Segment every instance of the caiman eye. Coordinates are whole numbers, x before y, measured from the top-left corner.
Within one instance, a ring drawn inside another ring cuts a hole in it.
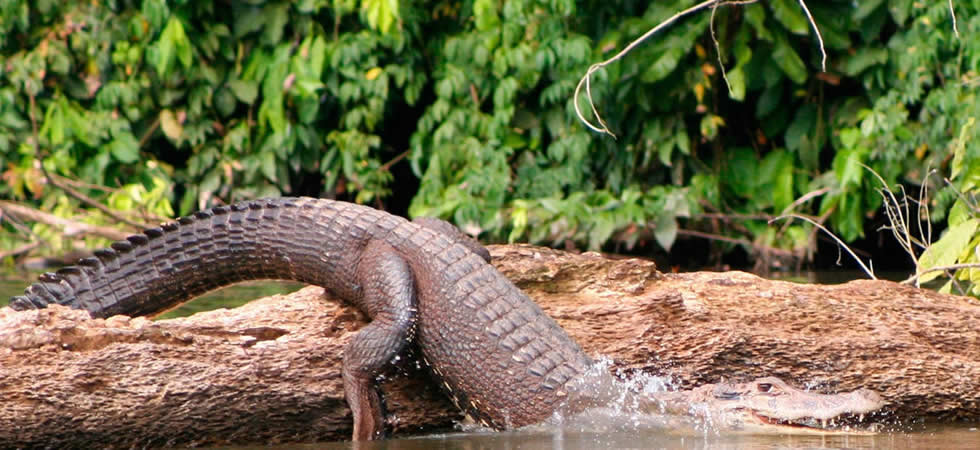
[[[773,385],[770,383],[758,383],[757,387],[759,391],[765,393],[769,393],[772,389]]]
[[[738,392],[734,391],[722,391],[713,393],[717,399],[732,400],[739,398]]]

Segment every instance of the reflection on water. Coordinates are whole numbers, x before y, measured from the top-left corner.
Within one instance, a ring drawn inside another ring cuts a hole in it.
[[[674,435],[663,431],[616,433],[585,433],[556,431],[546,432],[516,431],[512,432],[450,433],[363,443],[340,442],[269,447],[226,447],[233,450],[269,449],[341,449],[354,448],[367,450],[382,449],[433,449],[560,449],[633,448],[656,449],[773,449],[796,448],[819,449],[930,449],[975,450],[980,447],[980,424],[968,425],[920,425],[909,431],[880,433],[873,435],[746,435],[726,434]]]

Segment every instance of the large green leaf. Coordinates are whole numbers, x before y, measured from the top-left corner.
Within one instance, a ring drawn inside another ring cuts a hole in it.
[[[113,140],[109,143],[110,150],[115,158],[119,161],[126,164],[131,164],[136,162],[140,159],[138,142],[130,132],[121,133]]]
[[[809,23],[798,2],[793,0],[770,0],[767,4],[772,11],[774,17],[790,31],[793,33],[802,35],[809,33]]]
[[[665,51],[654,60],[643,73],[642,80],[649,83],[659,81],[666,77],[675,70],[686,52],[686,50],[681,48],[670,48]]]
[[[776,213],[780,213],[794,201],[793,182],[793,176],[794,168],[792,155],[784,150],[776,150],[765,156],[759,165],[759,178],[765,180],[765,184],[759,187],[765,192],[759,192],[760,196],[768,195],[772,201],[773,208]]]
[[[932,244],[923,252],[918,261],[918,273],[922,273],[929,269],[948,266],[956,263],[960,255],[967,249],[967,245],[975,235],[979,219],[970,219],[948,229],[942,238]],[[919,278],[919,283],[925,283],[942,275],[943,271],[935,271],[922,274]]]
[[[156,45],[156,55],[155,68],[158,74],[162,77],[166,77],[170,75],[170,70],[174,64],[175,60],[180,62],[184,68],[189,68],[192,62],[192,48],[180,19],[175,15],[170,17]]]
[[[798,84],[804,83],[808,77],[808,73],[805,65],[784,35],[778,35],[774,43],[775,46],[771,55],[772,62],[777,66],[794,82]]]
[[[476,0],[473,7],[473,11],[477,30],[484,31],[497,27],[499,25],[500,21],[496,10],[498,2],[491,0]]]
[[[369,26],[384,33],[388,33],[398,18],[398,12],[399,4],[398,0],[362,0],[361,4],[361,8]]]
[[[255,81],[237,80],[233,80],[228,83],[228,86],[235,96],[239,100],[247,104],[253,104],[258,95],[258,85]]]
[[[278,44],[282,39],[284,28],[289,20],[289,2],[282,2],[268,5],[263,10],[264,30],[261,38],[261,42],[266,45],[272,46]]]

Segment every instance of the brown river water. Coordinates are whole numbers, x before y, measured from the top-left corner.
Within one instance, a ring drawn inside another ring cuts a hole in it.
[[[821,449],[935,449],[980,450],[980,423],[956,423],[952,424],[928,424],[888,425],[885,432],[868,435],[746,435],[719,433],[713,431],[676,433],[660,429],[605,432],[572,431],[551,429],[502,432],[477,431],[444,433],[358,444],[357,449],[571,449],[621,448],[667,449],[788,449],[792,448]],[[168,313],[166,317],[185,316],[200,311],[224,307],[235,307],[255,298],[298,289],[301,285],[295,283],[260,282],[240,284],[211,293]],[[5,306],[11,296],[20,294],[37,275],[0,277],[0,306]],[[225,447],[237,450],[254,449],[337,449],[356,448],[351,442],[327,442],[310,444],[292,444],[287,446]]]
[[[743,435],[706,433],[699,435],[677,436],[660,430],[646,432],[638,431],[607,433],[549,432],[531,432],[523,431],[438,434],[365,443],[338,442],[266,447],[225,447],[230,450],[273,449],[371,449],[426,450],[430,449],[461,450],[490,448],[495,449],[548,449],[565,450],[619,448],[662,449],[759,449],[930,449],[973,450],[980,449],[980,424],[910,425],[906,431],[885,432],[872,435],[843,435],[827,436],[805,435]]]

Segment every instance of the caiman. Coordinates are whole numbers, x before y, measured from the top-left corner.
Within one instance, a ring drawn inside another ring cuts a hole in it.
[[[375,385],[376,378],[409,343],[417,343],[422,359],[457,406],[478,422],[497,429],[510,429],[544,421],[565,405],[567,410],[577,409],[572,402],[590,395],[587,386],[570,396],[569,383],[580,378],[594,362],[561,327],[489,263],[489,251],[448,223],[435,219],[408,220],[368,207],[344,202],[307,198],[279,198],[250,201],[202,211],[119,241],[72,266],[44,274],[9,305],[20,310],[60,304],[89,311],[95,317],[153,315],[206,292],[243,280],[281,279],[319,285],[363,311],[371,320],[344,349],[342,373],[346,398],[354,416],[354,440],[376,439],[384,434],[383,404]],[[862,399],[844,408],[826,407],[826,403],[814,402],[807,417],[828,418],[845,412],[861,414],[881,406],[874,397],[849,394]],[[759,416],[774,424],[798,419],[796,408],[789,417],[778,407]],[[845,406],[847,398],[837,397]]]
[[[842,431],[850,433],[871,432],[870,428],[859,428],[865,419],[865,415],[881,408],[885,402],[878,394],[868,389],[860,389],[852,392],[828,395],[804,391],[793,387],[776,377],[763,377],[748,382],[708,384],[690,390],[657,392],[648,393],[646,397],[654,400],[653,406],[639,405],[644,412],[656,412],[656,405],[666,417],[691,417],[697,419],[696,424],[728,432],[753,433],[833,433]]]

